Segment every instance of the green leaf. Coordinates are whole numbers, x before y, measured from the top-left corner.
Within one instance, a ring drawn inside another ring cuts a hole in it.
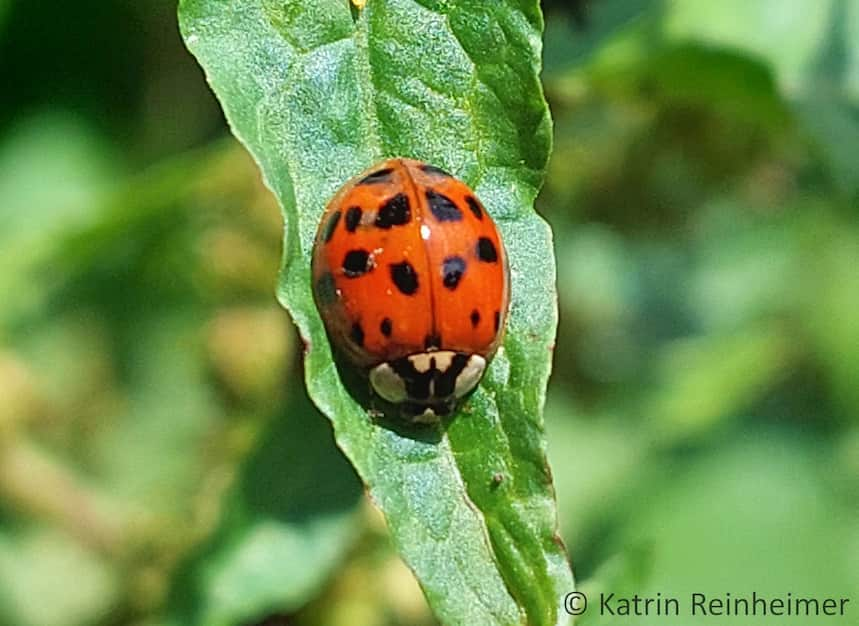
[[[642,19],[648,19],[659,7],[659,0],[603,0],[588,6],[584,23],[578,22],[570,15],[562,11],[548,14],[546,33],[545,68],[547,74],[561,73],[585,64],[617,33],[631,27]]]
[[[30,530],[0,527],[0,595],[0,623],[24,626],[80,626],[97,623],[99,616],[108,613],[118,596],[118,587],[108,564],[94,552],[79,545],[66,534],[52,528],[35,527]],[[69,585],[69,579],[57,572],[74,572],[74,585]]]
[[[557,624],[568,620],[558,606],[574,582],[558,535],[553,490],[545,453],[542,412],[557,318],[551,232],[531,207],[543,179],[551,142],[550,121],[538,78],[542,18],[536,0],[509,0],[487,3],[475,0],[370,0],[365,10],[350,9],[346,0],[270,1],[183,0],[179,7],[181,27],[187,44],[203,66],[235,133],[252,152],[285,211],[284,263],[278,292],[307,342],[306,379],[311,398],[333,422],[336,438],[386,517],[396,547],[417,576],[434,611],[447,624]],[[382,158],[400,155],[422,159],[451,171],[473,187],[497,221],[509,250],[513,294],[507,337],[479,389],[448,425],[422,429],[377,423],[342,385],[310,289],[309,257],[317,223],[328,199],[344,181]]]
[[[693,39],[708,45],[741,51],[768,64],[772,69],[778,84],[811,138],[817,145],[837,187],[851,199],[859,195],[859,180],[852,148],[859,139],[859,124],[856,120],[859,109],[859,3],[848,0],[764,0],[749,3],[739,0],[705,3],[675,2],[669,2],[665,23],[666,36],[676,40]]]
[[[779,82],[789,94],[803,89],[812,68],[812,60],[826,31],[829,14],[834,0],[761,0],[751,3],[740,0],[727,0],[717,3],[694,3],[672,0],[666,4],[665,32],[669,38],[698,40],[713,46],[735,48],[770,63],[775,71]]]
[[[14,130],[5,136],[0,147],[0,246],[5,251],[0,260],[0,324],[5,325],[43,301],[46,288],[45,281],[34,276],[34,269],[47,257],[62,234],[85,223],[92,217],[95,207],[101,206],[109,184],[119,175],[115,160],[92,130],[70,116],[53,113],[34,116],[15,125]]]
[[[170,613],[178,618],[177,623],[219,625],[255,623],[271,612],[294,612],[310,599],[339,563],[361,527],[356,512],[361,499],[360,486],[345,460],[330,443],[331,433],[309,401],[298,377],[290,379],[287,386],[289,402],[261,437],[261,444],[240,468],[240,477],[230,494],[227,512],[217,531],[195,556],[184,565],[171,588]]]

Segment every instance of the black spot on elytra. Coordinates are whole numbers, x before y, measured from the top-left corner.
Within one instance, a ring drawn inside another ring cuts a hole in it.
[[[380,324],[380,330],[382,334],[386,337],[390,337],[392,333],[392,320],[386,317],[382,321]]]
[[[426,196],[431,211],[438,221],[460,221],[462,218],[462,213],[459,207],[448,197],[430,189],[426,191]]]
[[[470,319],[472,327],[475,328],[479,325],[481,317],[479,312],[477,309],[473,309],[470,315]]]
[[[360,323],[357,322],[352,325],[350,332],[350,336],[356,345],[362,347],[364,343],[364,337],[365,337],[363,329]]]
[[[334,303],[337,297],[335,281],[333,276],[330,272],[326,272],[320,276],[315,285],[315,291],[319,302],[324,305],[329,305]]]
[[[485,237],[480,237],[476,247],[477,255],[480,260],[484,262],[491,263],[497,262],[498,257],[496,248],[490,239]]]
[[[406,295],[412,295],[418,290],[418,277],[412,265],[407,261],[390,265],[391,278],[399,291]]]
[[[442,269],[443,283],[445,287],[454,291],[457,287],[466,269],[466,262],[462,257],[456,256],[451,256],[444,259]]]
[[[421,170],[429,174],[447,177],[452,177],[449,173],[442,169],[438,167],[432,165],[426,164],[422,164],[420,167]]]
[[[471,211],[478,220],[483,220],[483,210],[480,204],[475,197],[471,196],[467,196],[466,201]]]
[[[375,222],[376,226],[383,229],[389,229],[393,226],[397,226],[407,224],[410,219],[410,204],[407,196],[402,193],[398,194],[386,201],[379,209]]]
[[[368,175],[359,181],[359,185],[382,183],[388,181],[393,171],[393,168],[385,168],[376,171]]]
[[[323,242],[325,243],[329,242],[333,235],[341,217],[341,211],[337,210],[329,217],[324,227],[323,232]]]
[[[346,230],[351,233],[355,231],[361,220],[362,214],[361,208],[357,206],[353,206],[346,210],[345,221]]]
[[[350,278],[354,278],[359,277],[371,270],[369,253],[365,250],[361,249],[356,249],[348,252],[345,256],[342,265],[345,275]]]
[[[497,333],[500,327],[500,311],[495,311],[494,316],[494,329]]]
[[[426,335],[424,343],[424,349],[428,350],[433,349],[437,349],[441,347],[442,340],[440,335],[436,333]]]

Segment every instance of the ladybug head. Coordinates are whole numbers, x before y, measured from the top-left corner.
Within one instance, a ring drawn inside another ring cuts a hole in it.
[[[473,390],[481,378],[486,366],[486,361],[481,355],[450,351],[433,351],[415,354],[392,361],[379,364],[370,371],[370,381],[373,388],[383,399],[403,407],[405,411],[413,415],[415,421],[436,421],[440,415],[448,415],[459,400]]]

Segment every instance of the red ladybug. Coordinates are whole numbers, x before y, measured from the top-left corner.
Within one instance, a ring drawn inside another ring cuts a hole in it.
[[[400,406],[417,421],[432,421],[451,412],[458,401],[475,388],[502,339],[509,305],[509,272],[506,254],[497,227],[470,187],[441,169],[415,160],[395,158],[380,163],[346,183],[329,203],[319,225],[312,257],[313,294],[327,331],[336,349],[367,376],[375,392],[384,399]]]

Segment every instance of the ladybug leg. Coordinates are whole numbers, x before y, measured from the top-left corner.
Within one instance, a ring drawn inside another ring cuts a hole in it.
[[[369,394],[369,407],[367,407],[367,414],[374,420],[379,420],[385,416],[385,412],[378,408],[378,397],[371,383],[367,382]]]
[[[372,419],[376,421],[380,420],[385,417],[385,413],[374,406],[367,408],[367,413]]]
[[[432,407],[436,414],[440,416],[447,416],[451,414],[457,402],[455,398],[451,398],[441,403],[437,404]]]

